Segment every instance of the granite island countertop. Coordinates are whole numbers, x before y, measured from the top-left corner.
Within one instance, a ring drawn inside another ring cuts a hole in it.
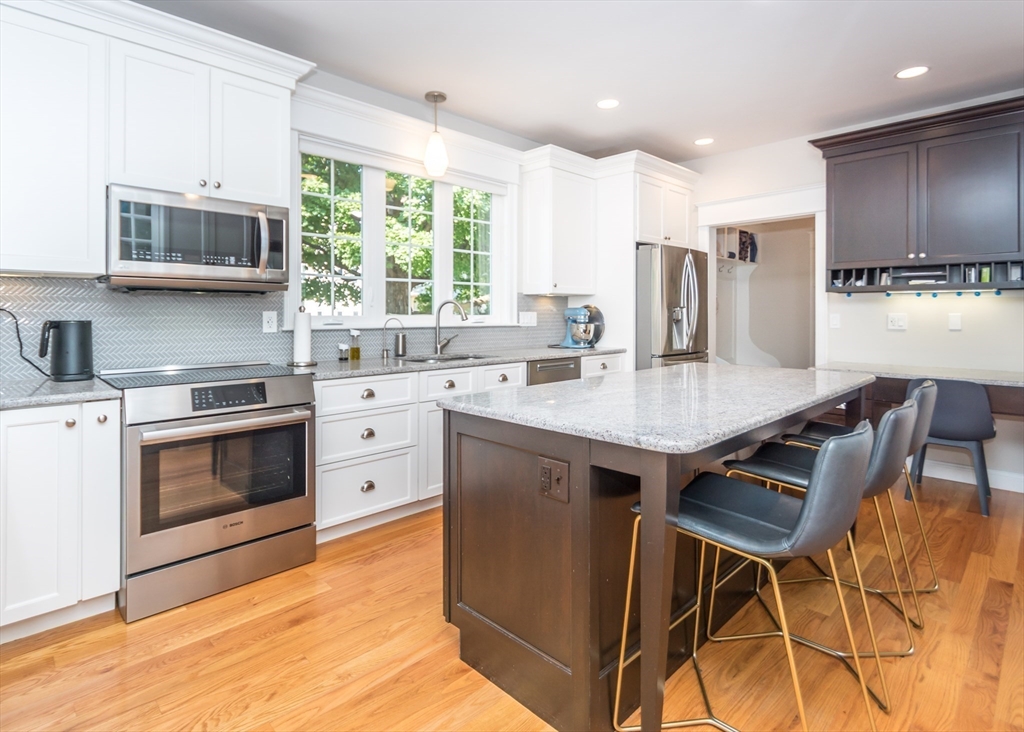
[[[1024,372],[990,370],[986,369],[967,369],[944,367],[902,366],[897,365],[847,362],[828,362],[820,369],[870,373],[877,377],[901,379],[932,378],[973,381],[981,384],[1024,388]]]
[[[121,391],[110,386],[98,378],[84,381],[66,382],[55,382],[42,376],[35,378],[11,379],[0,379],[0,409],[11,409],[115,399],[121,399]]]
[[[697,451],[864,386],[875,380],[871,374],[821,370],[767,368],[710,364],[688,364],[656,369],[612,374],[584,379],[481,393],[439,400],[438,405],[449,410],[581,437],[667,453],[688,453]]]
[[[455,360],[436,363],[415,362],[392,358],[385,362],[380,358],[366,358],[356,361],[320,361],[315,367],[294,369],[295,373],[312,373],[314,381],[384,375],[389,374],[496,365],[518,362],[620,354],[625,352],[625,348],[561,349],[539,347],[502,350],[489,349],[479,352],[488,358],[469,360]]]

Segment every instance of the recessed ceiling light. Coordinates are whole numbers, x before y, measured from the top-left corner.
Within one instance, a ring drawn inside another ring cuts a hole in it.
[[[920,76],[928,72],[930,67],[924,66],[916,66],[902,70],[895,74],[895,77],[899,79],[908,79]]]
[[[620,103],[617,99],[605,99],[597,103],[597,106],[602,109],[612,109],[618,107]]]
[[[694,144],[701,146],[712,144],[715,140],[712,138],[701,138],[694,141]]]

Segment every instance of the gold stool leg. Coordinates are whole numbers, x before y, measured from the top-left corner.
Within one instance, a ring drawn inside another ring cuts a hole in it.
[[[921,533],[921,537],[929,563],[933,581],[932,586],[925,588],[918,588],[918,592],[927,593],[933,593],[939,591],[939,584],[935,562],[931,551],[919,506],[917,500],[915,487],[911,478],[908,468],[904,464],[904,472],[919,527]]]
[[[909,644],[909,649],[903,652],[887,652],[881,654],[884,656],[908,656],[913,654],[915,649],[911,627],[912,621],[909,616],[904,600],[904,593],[899,580],[886,529],[883,520],[877,495],[873,499],[874,507],[891,573],[896,588],[899,605],[898,609],[903,617]],[[919,619],[921,616],[921,611],[914,588],[905,550],[903,556],[910,581],[911,592],[914,597]],[[879,594],[881,598],[891,603],[883,594]],[[899,525],[897,520],[896,527],[897,533],[899,533]],[[922,627],[915,623],[915,627]]]
[[[866,594],[854,543],[852,532],[848,532],[847,537],[855,574],[871,642],[882,690],[884,702],[883,711],[888,713],[890,709],[890,697],[878,648],[877,641],[867,601]]]
[[[613,713],[613,726],[620,732],[624,732],[625,728],[621,727],[619,723],[619,716],[622,680],[625,667],[628,663],[625,657],[626,652],[629,620],[629,611],[631,602],[640,520],[639,514],[634,522],[631,544],[629,568],[628,572],[625,605],[617,675]],[[639,651],[630,658],[629,663],[639,656]]]
[[[757,559],[758,563],[765,567],[772,586],[779,613],[779,624],[784,643],[788,661],[802,729],[806,732],[808,730],[802,696],[800,689],[791,640],[785,616],[777,575],[769,561]]]
[[[872,732],[877,731],[871,707],[871,701],[867,689],[865,679],[860,662],[855,639],[843,595],[841,585],[839,581],[832,550],[828,549],[827,555],[836,593],[850,644],[855,667]]]
[[[924,630],[924,618],[918,595],[919,590],[916,588],[914,578],[905,544],[904,536],[897,515],[894,502],[891,491],[887,491],[887,496],[896,531],[897,537],[906,569],[911,593],[914,603],[918,619],[916,622],[911,621],[916,628]],[[902,590],[899,593],[902,603]],[[901,587],[897,582],[897,588]]]

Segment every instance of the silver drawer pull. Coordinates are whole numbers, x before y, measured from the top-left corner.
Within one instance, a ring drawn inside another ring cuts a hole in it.
[[[371,428],[365,428],[361,434],[361,439],[369,439],[375,437],[375,431]]]
[[[72,419],[67,419],[65,422],[66,427],[71,428],[75,427],[77,423],[75,419],[71,418]]]
[[[498,380],[499,383],[503,383],[508,381],[508,376],[503,373],[499,375]]]
[[[366,493],[375,490],[375,485],[374,481],[370,480],[364,482],[360,488],[360,491]]]
[[[363,391],[361,395],[361,399],[370,399],[375,398],[375,393],[373,389],[368,388]]]
[[[448,389],[452,389],[456,387],[456,385],[454,381],[449,379],[449,380],[445,381],[443,388],[447,390]]]
[[[603,370],[607,370],[607,364],[604,362],[603,361],[600,365],[600,369]]]

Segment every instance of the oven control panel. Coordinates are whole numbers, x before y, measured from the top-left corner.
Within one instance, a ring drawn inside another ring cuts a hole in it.
[[[191,389],[192,407],[193,412],[263,404],[267,402],[265,382],[234,384],[217,385]]]

